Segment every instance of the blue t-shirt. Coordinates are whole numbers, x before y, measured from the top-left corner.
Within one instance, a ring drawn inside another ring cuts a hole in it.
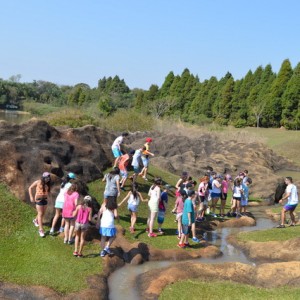
[[[243,189],[242,199],[248,200],[249,196],[249,187],[245,184],[242,185]]]
[[[188,198],[184,201],[184,205],[182,219],[182,224],[187,226],[188,225],[189,225],[188,213],[191,213],[191,223],[193,223],[195,222],[195,218],[194,207],[191,199],[189,198]]]
[[[165,202],[167,205],[168,201],[168,193],[164,191],[161,194],[161,199],[159,203],[159,211],[164,211],[166,210],[165,206]]]

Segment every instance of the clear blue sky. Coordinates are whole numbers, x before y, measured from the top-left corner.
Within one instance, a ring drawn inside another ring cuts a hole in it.
[[[7,1],[1,0],[0,32],[0,78],[7,79],[12,75],[22,74],[21,81],[45,80],[60,84],[73,84],[84,82],[95,88],[99,78],[117,75],[124,79],[130,88],[138,87],[148,89],[151,84],[162,84],[166,75],[171,71],[179,75],[186,67],[202,81],[212,76],[220,78],[228,71],[237,79],[243,77],[249,69],[255,70],[259,65],[271,64],[274,71],[278,71],[283,60],[288,58],[294,67],[300,60],[300,17],[300,0],[192,0],[186,1],[168,0],[105,0],[91,0],[87,1],[69,0],[11,0]]]

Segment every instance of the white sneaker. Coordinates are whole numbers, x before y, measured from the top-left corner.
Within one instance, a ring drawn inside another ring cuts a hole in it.
[[[39,230],[39,233],[40,237],[45,237],[44,231],[43,230]]]
[[[36,228],[37,227],[39,226],[37,219],[33,219],[33,221],[32,221]]]
[[[55,229],[51,228],[49,233],[50,235],[54,235],[54,230]]]

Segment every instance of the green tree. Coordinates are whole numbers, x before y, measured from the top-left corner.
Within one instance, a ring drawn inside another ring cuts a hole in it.
[[[300,63],[298,63],[294,70],[293,74],[291,78],[287,84],[285,91],[282,97],[282,105],[283,107],[281,124],[289,129],[297,129],[300,127],[299,118],[300,93]]]

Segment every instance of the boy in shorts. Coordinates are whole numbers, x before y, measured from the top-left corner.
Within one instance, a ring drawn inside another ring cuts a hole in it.
[[[122,155],[121,149],[121,145],[123,142],[124,138],[128,136],[128,134],[127,132],[123,132],[121,136],[117,137],[114,141],[111,147],[115,160],[113,168],[117,166]]]
[[[298,204],[298,195],[297,188],[293,183],[292,177],[285,177],[285,182],[287,185],[285,193],[281,200],[279,202],[281,205],[285,199],[289,200],[287,202],[282,209],[281,214],[281,224],[276,227],[278,228],[285,228],[285,214],[288,210],[291,218],[291,222],[290,226],[295,226],[296,222],[295,221],[295,217],[293,213]]]
[[[196,194],[194,190],[189,190],[187,194],[188,198],[184,201],[184,207],[182,217],[182,233],[180,241],[178,245],[178,247],[183,248],[188,247],[186,246],[190,244],[188,242],[190,231],[191,233],[192,224],[195,223],[195,214],[193,202],[196,196]]]

